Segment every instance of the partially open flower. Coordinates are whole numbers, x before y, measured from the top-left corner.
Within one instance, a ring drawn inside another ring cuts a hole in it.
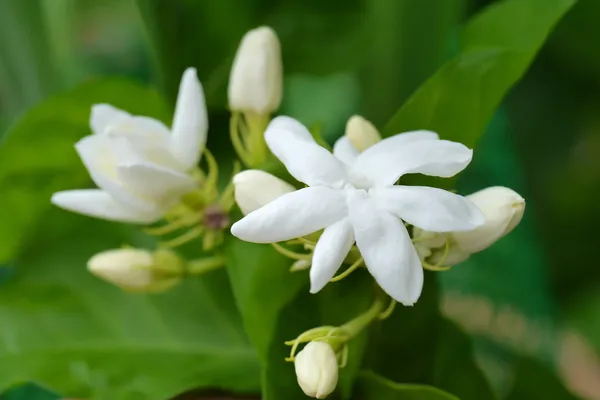
[[[55,193],[51,200],[53,204],[70,211],[108,220],[144,224],[156,222],[186,194],[196,189],[199,184],[190,173],[197,165],[205,146],[208,124],[204,96],[195,69],[189,67],[182,76],[173,123],[170,129],[158,120],[142,116],[135,116],[107,104],[97,104],[92,107],[90,124],[93,134],[82,139],[74,146],[98,189],[67,190]]]
[[[236,54],[230,77],[228,90],[229,104],[231,110],[256,113],[260,115],[269,114],[277,110],[281,102],[282,96],[283,77],[280,44],[275,32],[269,27],[264,26],[249,31],[243,38]]]
[[[335,390],[338,380],[338,362],[337,357],[332,347],[324,342],[314,341],[307,344],[295,357],[295,369],[299,385],[305,394],[313,398],[324,399]]]
[[[233,179],[235,190],[235,199],[243,214],[246,215],[255,210],[269,203],[284,194],[292,192],[296,190],[292,185],[272,175],[261,170],[245,170],[235,175]]]
[[[490,246],[495,242],[509,233],[518,225],[523,216],[525,208],[525,200],[517,193],[511,189],[504,187],[497,186],[487,188],[467,196],[481,211],[484,215],[485,219],[485,224],[471,231],[453,233],[453,238],[460,248],[469,253],[476,253]]]
[[[176,285],[181,279],[181,274],[183,269],[181,261],[174,253],[164,250],[153,253],[140,249],[114,249],[95,254],[88,262],[88,268],[91,273],[127,291],[149,293],[162,292]]]

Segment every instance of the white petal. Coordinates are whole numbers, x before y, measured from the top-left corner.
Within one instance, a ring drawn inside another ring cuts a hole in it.
[[[135,163],[140,161],[138,156],[130,147],[125,139],[121,138],[112,138],[106,135],[92,135],[84,138],[77,142],[75,147],[81,159],[97,186],[106,191],[118,202],[132,209],[138,209],[145,213],[151,211],[152,206],[140,199],[135,195],[121,182],[117,173],[117,164],[121,162],[124,163]]]
[[[397,216],[407,222],[426,231],[439,232],[453,232],[473,230],[485,222],[485,218],[478,208],[470,201],[464,197],[438,188],[413,186],[395,186],[388,188],[380,188],[372,189],[369,193],[375,200],[378,206],[382,209]]]
[[[310,271],[311,293],[316,293],[324,287],[335,274],[340,267],[354,243],[354,235],[349,218],[345,218],[325,228],[324,232],[319,239],[315,248],[312,260],[312,265]]]
[[[163,168],[155,164],[143,162],[134,164],[124,165],[118,165],[117,170],[119,177],[123,183],[135,193],[158,202],[171,199],[177,199],[182,195],[192,191],[198,186],[194,179],[187,175],[174,170]]]
[[[338,221],[346,216],[345,196],[343,191],[322,187],[309,187],[281,196],[270,203],[250,213],[232,226],[231,231],[234,236],[246,241],[258,243],[271,243],[293,239],[315,232]]]
[[[288,131],[292,133],[299,139],[303,139],[309,142],[316,143],[315,140],[308,129],[300,122],[292,117],[286,116],[278,116],[273,119],[267,128],[275,130],[275,129]]]
[[[110,125],[116,124],[131,117],[130,114],[109,104],[96,104],[92,106],[90,121],[90,127],[93,133],[98,134],[103,134]]]
[[[270,124],[265,133],[265,140],[271,151],[285,166],[291,175],[298,180],[310,186],[328,186],[340,188],[345,184],[346,176],[344,164],[324,148],[318,145],[312,138],[308,139],[299,127],[288,118],[283,120],[278,117]]]
[[[427,175],[443,177],[451,177],[464,169],[472,159],[472,151],[460,143],[442,140],[424,140],[405,142],[400,139],[400,146],[392,140],[391,143],[387,141],[395,138],[389,138],[382,141],[360,154],[354,166],[355,173],[365,176],[373,185],[380,186],[393,185],[403,174],[414,173],[419,173]]]
[[[348,203],[349,213],[353,227],[357,245],[369,271],[384,291],[397,301],[405,305],[413,305],[418,299],[421,293],[423,284],[423,270],[416,250],[403,223],[396,217],[384,211],[380,211],[364,191],[353,190],[348,192]]]
[[[186,169],[190,169],[196,166],[199,161],[206,142],[208,129],[208,118],[203,90],[194,68],[187,68],[184,73],[180,85],[174,118],[172,128],[172,150],[174,155]]]
[[[114,221],[145,224],[154,222],[161,218],[160,210],[155,209],[151,212],[144,212],[126,207],[114,200],[112,196],[103,190],[93,189],[87,189],[85,190],[71,190],[54,193],[51,199],[52,203],[64,209],[74,212],[98,218]]]
[[[359,154],[359,152],[351,143],[347,136],[343,136],[335,142],[333,149],[333,155],[340,160],[348,165],[352,165],[355,161]]]

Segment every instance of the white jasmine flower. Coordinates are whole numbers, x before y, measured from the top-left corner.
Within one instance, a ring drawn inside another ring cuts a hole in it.
[[[107,104],[93,105],[90,122],[93,134],[80,140],[75,147],[85,166],[99,189],[72,190],[55,193],[51,200],[55,205],[74,212],[109,220],[137,223],[152,223],[161,218],[183,195],[195,189],[198,185],[189,173],[198,163],[205,145],[208,126],[207,113],[202,88],[194,68],[188,68],[184,73],[180,87],[172,126],[170,130],[162,122],[148,117],[134,116]]]
[[[381,140],[381,137],[378,131],[371,122],[360,116],[354,114],[347,122],[345,131],[345,135],[348,139],[354,148],[361,152],[365,150]]]
[[[245,170],[235,175],[233,179],[235,198],[236,202],[243,213],[245,215],[269,203],[275,199],[285,194],[296,190],[294,186],[268,173],[261,170]]]
[[[309,186],[277,198],[263,207],[252,212],[232,226],[232,233],[243,240],[260,243],[269,243],[290,240],[324,229],[314,251],[310,273],[312,294],[320,291],[335,274],[355,241],[367,268],[382,288],[394,299],[406,305],[413,305],[420,296],[423,283],[423,272],[421,264],[408,232],[401,219],[423,229],[440,232],[472,230],[483,223],[484,219],[477,207],[463,197],[437,188],[394,185],[403,174],[416,173],[442,177],[451,177],[465,168],[471,160],[473,152],[462,144],[438,139],[438,134],[427,131],[416,131],[397,135],[383,140],[359,154],[346,137],[342,137],[335,145],[333,155],[317,144],[306,128],[296,120],[284,116],[273,119],[265,134],[266,142],[275,156],[281,160],[293,177]]]
[[[249,31],[245,34],[237,51],[231,72],[228,89],[229,105],[231,109],[237,111],[251,112],[261,115],[269,114],[277,110],[281,102],[282,97],[283,77],[280,44],[276,34],[271,28],[264,26]]]
[[[114,249],[95,254],[88,262],[88,268],[90,272],[102,279],[128,291],[149,293],[165,291],[180,282],[182,268],[181,261],[172,253],[165,250],[154,254],[148,251],[140,249]]]
[[[312,341],[307,344],[295,357],[295,371],[297,376],[298,384],[307,396],[319,399],[324,399],[335,390],[338,380],[338,362],[336,354],[330,345],[324,342]]]

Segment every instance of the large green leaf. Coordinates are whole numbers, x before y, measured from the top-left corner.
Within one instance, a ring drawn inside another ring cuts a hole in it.
[[[431,386],[411,384],[402,384],[391,381],[372,372],[362,372],[357,384],[355,396],[357,400],[369,399],[386,400],[459,400],[457,397]]]
[[[419,88],[391,119],[384,130],[386,135],[417,129],[430,129],[441,133],[444,138],[461,142],[472,147],[483,132],[489,120],[505,94],[523,75],[556,23],[574,5],[574,0],[503,0],[485,9],[468,23],[463,32],[460,53],[446,64]]]
[[[98,400],[163,400],[190,389],[201,387],[216,387],[234,391],[253,392],[259,390],[259,372],[257,359],[245,336],[224,271],[213,272],[201,278],[191,278],[179,287],[165,294],[151,296],[127,294],[91,276],[85,269],[86,260],[96,252],[128,243],[139,244],[130,227],[98,221],[56,210],[44,215],[44,222],[34,243],[16,264],[14,275],[0,287],[0,390],[25,381],[34,381],[70,397]]]
[[[50,207],[49,199],[52,193],[59,190],[84,187],[89,181],[89,177],[74,148],[74,143],[80,138],[91,133],[89,129],[89,117],[92,104],[106,102],[134,113],[156,117],[165,121],[169,114],[167,106],[156,91],[123,79],[110,79],[93,81],[67,92],[51,97],[29,110],[7,133],[0,144],[0,218],[0,262],[5,262],[14,256],[22,242],[38,222],[43,212]]]
[[[505,398],[507,400],[516,400],[540,398],[544,399],[561,400],[578,400],[579,398],[568,391],[557,376],[547,367],[535,360],[523,357],[519,361],[518,365],[515,371],[515,379],[514,386],[511,391]]]

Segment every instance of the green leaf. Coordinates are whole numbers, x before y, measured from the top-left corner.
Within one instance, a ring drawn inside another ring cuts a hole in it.
[[[366,25],[368,34],[368,44],[364,49],[363,64],[361,78],[363,91],[361,112],[377,126],[382,126],[396,110],[399,104],[403,104],[412,93],[446,61],[448,51],[449,40],[456,31],[465,11],[466,0],[371,0],[365,3]]]
[[[410,384],[402,384],[391,381],[372,372],[362,372],[358,381],[355,394],[355,399],[360,400],[366,399],[389,400],[459,400],[457,397],[431,386]]]
[[[555,25],[574,3],[574,0],[504,0],[490,6],[472,19],[463,30],[461,52],[446,64],[419,88],[391,119],[385,128],[384,135],[389,135],[416,129],[429,129],[439,132],[446,139],[462,142],[472,148],[502,99],[508,91],[523,75]]]
[[[36,225],[44,212],[50,207],[49,199],[52,193],[60,190],[80,188],[89,184],[89,176],[74,149],[75,142],[82,137],[91,133],[89,127],[89,118],[91,106],[96,103],[109,103],[135,114],[141,114],[164,120],[168,119],[169,112],[163,100],[156,91],[129,81],[120,79],[91,81],[75,89],[51,97],[29,110],[7,133],[0,144],[0,218],[0,263],[10,260],[17,252],[23,241]]]
[[[414,307],[404,307],[398,306],[390,318],[382,322],[378,333],[375,334],[368,351],[369,357],[366,367],[383,376],[394,381],[434,385],[459,397],[463,400],[491,400],[496,398],[473,359],[470,338],[440,316],[438,309],[438,291],[434,274],[426,273],[423,293]]]
[[[58,400],[61,398],[58,395],[47,391],[35,385],[27,384],[10,390],[5,393],[1,394],[1,399],[4,400]]]
[[[233,391],[254,392],[259,389],[259,367],[255,354],[247,340],[224,271],[216,271],[199,278],[190,278],[174,290],[164,294],[151,296],[127,294],[89,274],[85,267],[87,259],[98,251],[138,242],[130,227],[97,221],[57,210],[45,215],[34,247],[15,264],[15,272],[0,289],[0,391],[22,382],[33,381],[69,397],[97,400],[164,400],[191,389],[213,387]]]
[[[514,375],[516,378],[514,385],[511,391],[505,399],[508,400],[518,400],[539,398],[557,400],[577,400],[581,398],[575,396],[567,390],[556,375],[547,367],[537,361],[528,358],[522,357],[519,362]]]

